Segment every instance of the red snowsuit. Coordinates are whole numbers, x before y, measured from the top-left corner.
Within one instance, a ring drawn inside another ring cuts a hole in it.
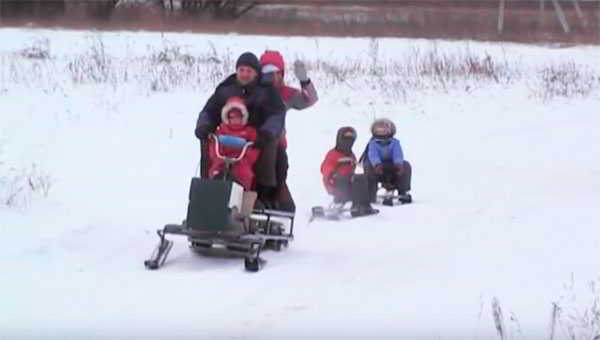
[[[323,182],[328,194],[335,195],[335,184],[333,178],[334,175],[349,176],[354,174],[356,166],[356,157],[354,153],[348,154],[343,153],[334,148],[327,153],[325,158],[321,165],[321,172],[323,176]],[[339,164],[338,161],[342,158],[348,158],[349,156],[354,161],[350,163]]]
[[[233,164],[231,169],[233,177],[243,186],[245,190],[252,190],[255,176],[253,168],[258,158],[260,153],[258,149],[250,147],[247,148],[245,156],[239,161]],[[256,141],[257,135],[257,129],[251,126],[228,124],[223,123],[217,127],[216,134],[221,135],[226,135],[240,137],[252,142]],[[215,142],[211,139],[209,143],[209,155],[210,161],[209,178],[213,178],[224,170],[224,161],[218,158],[215,149]],[[241,149],[223,146],[221,145],[219,149],[221,156],[236,157],[240,154]]]

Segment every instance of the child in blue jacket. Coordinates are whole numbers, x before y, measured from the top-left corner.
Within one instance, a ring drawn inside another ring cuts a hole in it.
[[[371,201],[375,203],[378,186],[376,184],[381,183],[384,188],[389,191],[397,190],[400,197],[406,196],[411,187],[411,177],[412,169],[410,163],[404,159],[403,151],[399,140],[395,138],[396,128],[393,122],[385,118],[375,120],[371,126],[372,137],[368,144],[362,157],[364,169],[369,179],[369,189]]]

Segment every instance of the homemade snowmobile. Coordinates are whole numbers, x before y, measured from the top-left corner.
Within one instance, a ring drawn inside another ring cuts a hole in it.
[[[168,224],[157,231],[160,241],[150,258],[143,263],[147,269],[157,269],[163,265],[173,245],[173,241],[167,240],[165,236],[170,234],[187,236],[191,249],[200,254],[206,255],[215,254],[240,256],[244,258],[244,266],[247,271],[256,272],[267,262],[259,256],[264,248],[278,251],[287,246],[293,237],[294,213],[264,209],[253,209],[256,198],[256,192],[246,191],[230,177],[232,165],[241,160],[252,143],[242,138],[223,135],[210,135],[214,142],[217,156],[224,161],[224,170],[221,179],[192,178],[189,194],[189,200],[186,219],[180,224]],[[241,150],[238,156],[233,158],[224,156],[218,151],[220,145]],[[290,219],[288,232],[285,223],[273,218]]]

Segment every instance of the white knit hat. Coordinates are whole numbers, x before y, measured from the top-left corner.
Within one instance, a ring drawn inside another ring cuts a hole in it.
[[[222,122],[229,123],[228,114],[232,109],[238,109],[242,114],[243,125],[247,124],[249,114],[247,109],[242,98],[238,97],[230,97],[227,101],[223,107],[221,113],[221,118]]]

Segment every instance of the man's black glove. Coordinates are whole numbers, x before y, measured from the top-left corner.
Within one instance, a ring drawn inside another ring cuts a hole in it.
[[[195,134],[198,139],[203,140],[207,139],[209,132],[210,134],[210,130],[209,126],[203,125],[198,125],[195,130]]]
[[[254,144],[255,147],[261,149],[265,147],[268,144],[273,141],[273,137],[271,133],[267,131],[262,131],[262,130],[258,132],[258,133],[256,141]]]

